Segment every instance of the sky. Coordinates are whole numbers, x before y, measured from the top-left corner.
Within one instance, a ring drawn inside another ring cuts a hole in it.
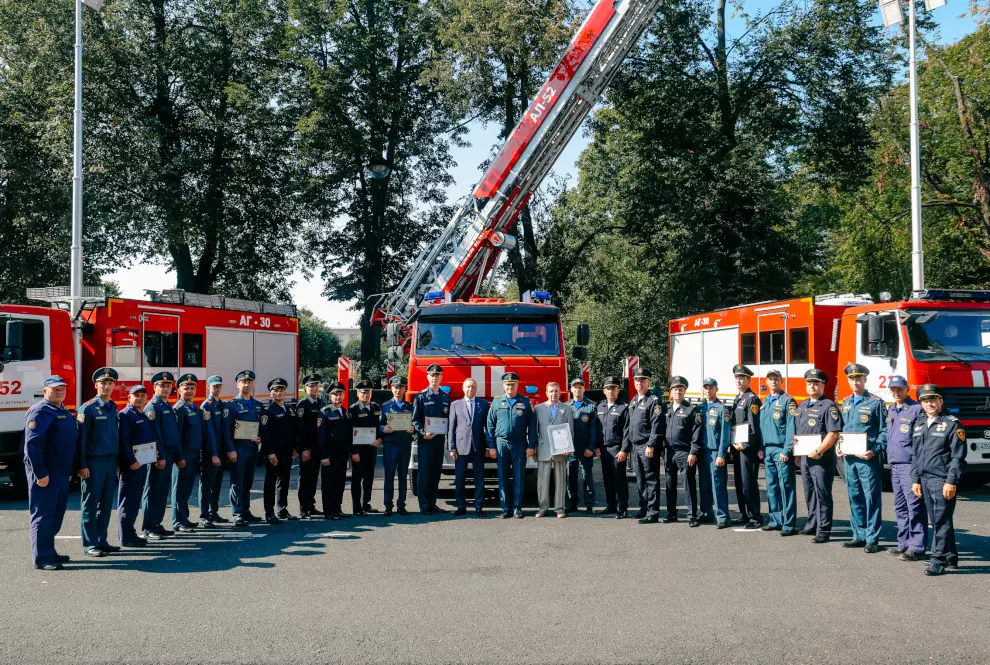
[[[469,126],[468,147],[451,149],[456,165],[451,172],[455,182],[448,190],[448,199],[452,201],[468,195],[482,175],[478,168],[480,164],[493,155],[498,141],[498,126],[475,123]],[[359,313],[351,309],[352,303],[327,301],[322,295],[323,284],[318,277],[307,281],[299,272],[286,277],[294,283],[291,291],[294,304],[310,309],[332,327],[357,327]],[[145,289],[156,290],[175,288],[175,275],[163,266],[140,264],[114,272],[109,278],[119,283],[123,297],[145,299]],[[951,43],[976,29],[976,22],[967,14],[968,2],[949,0],[949,4],[935,11],[933,15],[940,32],[938,42]],[[589,140],[581,128],[564,151],[551,172],[567,179],[572,186],[576,181],[576,162]],[[778,5],[777,0],[760,0],[744,4],[748,13],[752,15]],[[730,17],[726,24],[729,36],[741,34],[745,28],[741,19]],[[879,9],[876,14],[877,25],[881,23]]]

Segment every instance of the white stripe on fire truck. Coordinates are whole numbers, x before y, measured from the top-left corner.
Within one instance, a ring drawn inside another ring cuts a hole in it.
[[[984,374],[984,370],[972,370],[971,372],[973,380],[974,387],[984,387],[986,386]]]
[[[494,397],[502,394],[501,385],[501,377],[505,371],[505,366],[492,366],[489,368],[490,372],[490,396]]]
[[[471,376],[475,381],[477,385],[477,396],[482,397],[488,397],[487,393],[488,387],[485,378],[485,373],[486,367],[482,365],[471,366]]]

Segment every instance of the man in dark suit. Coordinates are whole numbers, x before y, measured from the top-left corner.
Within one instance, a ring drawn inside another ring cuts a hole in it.
[[[468,464],[470,463],[474,474],[475,490],[475,511],[478,518],[483,516],[485,452],[487,448],[484,430],[490,405],[486,400],[476,397],[477,385],[474,379],[468,377],[463,384],[464,398],[452,401],[448,433],[449,450],[455,463],[455,499],[457,507],[454,516],[466,515],[465,483]]]

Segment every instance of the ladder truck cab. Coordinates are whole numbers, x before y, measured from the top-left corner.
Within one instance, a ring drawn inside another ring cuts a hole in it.
[[[91,376],[99,367],[112,366],[120,374],[111,398],[120,406],[126,404],[130,387],[141,383],[152,392],[151,377],[161,371],[195,374],[199,379],[196,400],[207,397],[206,377],[216,374],[224,378],[224,400],[237,395],[233,378],[242,368],[256,371],[256,392],[265,400],[267,383],[277,376],[289,381],[287,395],[296,395],[298,371],[298,321],[294,306],[190,293],[180,290],[149,292],[150,301],[105,297],[100,289],[87,288],[85,304],[79,316],[81,335],[81,362],[76,364],[73,322],[67,309],[68,289],[53,287],[27,290],[29,299],[52,303],[51,307],[0,304],[0,467],[0,483],[9,482],[19,491],[26,491],[23,467],[24,417],[27,409],[43,397],[43,380],[54,373],[63,377],[67,384],[66,407],[73,411],[93,395]]]
[[[876,303],[869,294],[838,294],[748,305],[676,319],[669,322],[671,372],[688,376],[692,389],[690,396],[699,400],[701,377],[714,376],[720,381],[720,399],[730,400],[734,394],[731,367],[740,361],[755,371],[750,387],[761,396],[768,394],[763,378],[771,367],[783,372],[784,390],[800,401],[807,397],[802,374],[812,366],[824,370],[830,378],[825,391],[840,404],[852,394],[842,370],[851,362],[869,367],[867,389],[890,404],[894,400],[888,383],[895,374],[906,377],[912,399],[919,385],[935,383],[943,390],[946,411],[960,420],[967,436],[967,475],[978,481],[990,480],[990,292],[946,289],[927,289],[914,292],[908,300],[893,303],[885,292]]]

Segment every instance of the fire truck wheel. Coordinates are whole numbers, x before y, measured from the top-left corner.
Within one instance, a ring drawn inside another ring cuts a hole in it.
[[[414,469],[409,471],[409,486],[412,496],[418,496],[418,470]]]
[[[982,471],[967,471],[963,475],[960,483],[963,487],[972,488],[980,487],[990,482],[990,472]]]

